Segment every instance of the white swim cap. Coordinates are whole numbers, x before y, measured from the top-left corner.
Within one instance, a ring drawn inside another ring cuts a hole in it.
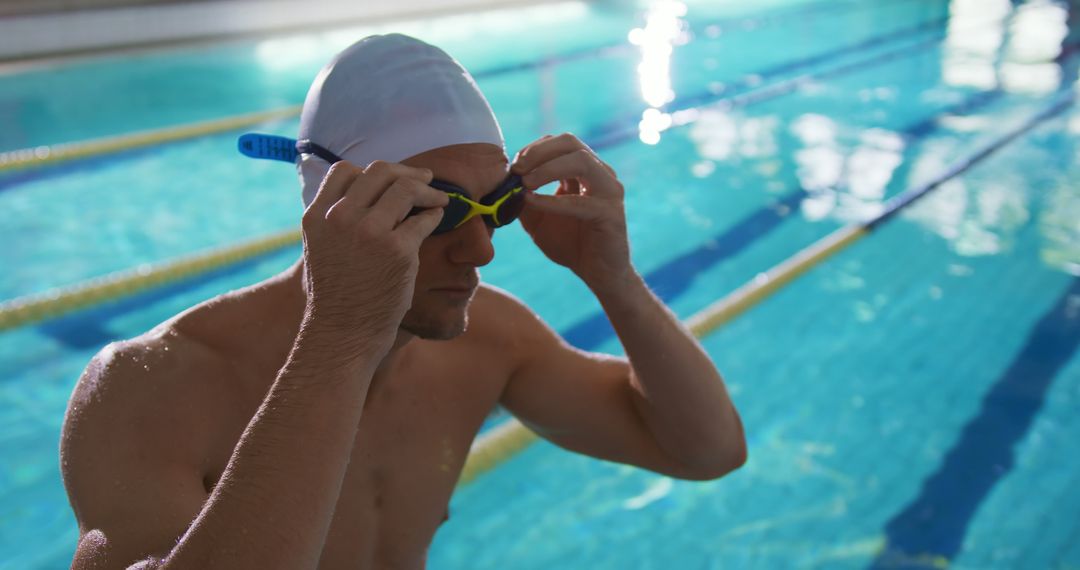
[[[337,55],[319,74],[310,88],[303,107],[298,140],[307,139],[362,168],[375,160],[397,162],[426,151],[444,146],[465,143],[490,143],[505,148],[502,133],[493,112],[471,75],[455,60],[440,49],[411,37],[398,34],[365,37]],[[305,153],[298,163],[305,207],[310,204],[330,166],[324,159]]]

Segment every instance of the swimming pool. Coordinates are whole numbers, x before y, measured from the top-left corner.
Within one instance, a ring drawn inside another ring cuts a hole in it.
[[[1076,412],[1080,391],[1080,192],[1073,182],[1080,173],[1080,112],[1069,109],[1035,127],[703,341],[724,374],[746,425],[751,457],[743,469],[719,481],[695,484],[573,455],[541,442],[459,491],[429,553],[431,568],[732,568],[853,567],[1080,568],[1080,462],[1070,458],[1080,427]],[[593,144],[624,180],[635,264],[676,313],[685,318],[842,225],[876,214],[889,197],[935,178],[1038,112],[1077,79],[1071,5],[1051,2],[886,0],[836,2],[652,3],[637,9],[573,2],[398,24],[395,28],[439,44],[473,70],[501,120],[511,152],[544,132],[572,131]],[[241,159],[232,132],[42,169],[0,174],[1,298],[6,299],[296,226],[301,202],[289,167]],[[335,50],[388,25],[88,60],[0,77],[0,151],[98,137],[296,104],[316,71]],[[130,299],[0,334],[0,568],[56,568],[68,565],[77,535],[57,470],[57,438],[69,390],[89,357],[110,339],[133,336],[198,301],[273,274],[296,258],[292,248]],[[595,350],[620,351],[588,290],[540,255],[517,226],[497,233],[497,257],[482,276],[519,296],[575,344]],[[691,122],[664,129],[664,113],[642,114],[651,106]],[[281,121],[262,130],[292,134],[296,121]],[[681,22],[689,37],[668,33]]]

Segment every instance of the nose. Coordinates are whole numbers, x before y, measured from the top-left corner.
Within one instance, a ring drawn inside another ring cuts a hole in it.
[[[494,256],[494,248],[492,242],[492,231],[484,222],[481,216],[476,216],[451,232],[455,239],[449,250],[450,261],[457,264],[466,264],[478,267],[483,266],[491,262]]]

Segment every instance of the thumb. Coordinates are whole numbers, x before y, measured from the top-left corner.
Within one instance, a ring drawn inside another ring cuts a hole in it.
[[[444,208],[433,207],[431,208],[426,208],[414,215],[410,215],[395,228],[395,231],[400,231],[407,236],[418,245],[434,231],[441,222],[444,214]]]

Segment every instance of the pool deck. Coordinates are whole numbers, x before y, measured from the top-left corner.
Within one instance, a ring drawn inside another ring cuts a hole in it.
[[[411,0],[407,2],[381,2],[377,0],[330,0],[311,4],[285,0],[225,0],[218,2],[180,2],[163,5],[135,6],[26,15],[0,18],[0,37],[6,38],[0,45],[0,63],[9,68],[33,65],[88,55],[169,47],[191,43],[302,32],[345,25],[541,3],[546,0]]]

